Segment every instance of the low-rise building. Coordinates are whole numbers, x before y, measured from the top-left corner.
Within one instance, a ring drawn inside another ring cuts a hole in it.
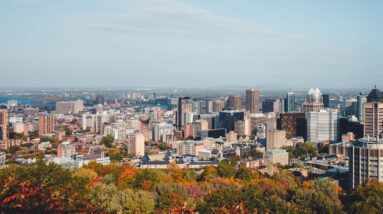
[[[287,151],[283,149],[274,149],[272,150],[266,151],[264,154],[265,165],[272,164],[276,164],[278,163],[282,165],[288,165],[289,163],[289,155]]]

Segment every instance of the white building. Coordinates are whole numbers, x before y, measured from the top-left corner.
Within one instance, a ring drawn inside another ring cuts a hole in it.
[[[154,126],[153,131],[153,141],[158,141],[167,142],[173,140],[173,126],[174,125],[162,122],[161,123],[157,123],[152,126]]]
[[[105,157],[104,154],[103,150],[102,152],[98,154],[84,155],[78,155],[76,158],[75,162],[76,168],[80,168],[85,165],[89,164],[91,162],[95,162],[99,164],[106,165],[111,163],[109,162],[111,162],[109,157]]]
[[[287,151],[283,149],[272,149],[274,150],[266,151],[264,154],[264,160],[266,165],[269,164],[276,164],[278,163],[282,165],[288,165],[289,163],[289,155]]]
[[[205,149],[204,143],[200,141],[195,141],[189,140],[182,143],[178,144],[177,152],[179,156],[189,155],[196,156],[200,153],[199,152]]]
[[[375,138],[363,138],[351,144],[351,148],[349,150],[349,179],[351,188],[355,188],[357,185],[362,184],[370,180],[377,180],[383,183],[383,139]]]
[[[317,112],[312,111],[306,113],[307,125],[307,140],[314,143],[327,142],[337,142],[338,121],[339,115],[337,109],[328,109],[326,110],[321,110]]]
[[[136,157],[141,157],[145,155],[145,137],[143,134],[139,133],[136,133],[128,135],[128,153]]]
[[[84,109],[84,105],[82,100],[75,100],[77,101],[60,102],[56,102],[56,110],[57,114],[77,114]]]

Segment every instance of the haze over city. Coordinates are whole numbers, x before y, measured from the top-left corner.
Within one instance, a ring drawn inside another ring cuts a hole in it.
[[[382,79],[383,29],[380,24],[383,19],[381,1],[333,1],[231,1],[227,0],[213,1],[192,0],[188,1],[166,0],[72,0],[61,1],[41,0],[1,0],[0,5],[0,87],[176,87],[203,88],[233,86],[268,88],[307,88],[311,87],[332,88],[369,88],[378,83],[377,79]]]

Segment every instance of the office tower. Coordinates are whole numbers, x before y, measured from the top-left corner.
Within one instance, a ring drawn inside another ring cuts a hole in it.
[[[337,130],[338,132],[338,117],[339,119],[338,111],[334,109],[329,109],[327,110],[321,110],[317,112],[313,111],[306,113],[307,121],[307,140],[314,143],[331,142],[336,142],[338,135]]]
[[[99,104],[100,104],[104,105],[105,101],[105,100],[104,96],[100,95],[97,95],[96,98],[96,103]]]
[[[223,100],[214,100],[212,106],[213,104],[212,111],[215,112],[221,112],[223,109],[225,104]]]
[[[283,111],[283,100],[279,99],[267,99],[262,102],[262,112],[264,113],[268,113],[272,112],[277,113],[282,113]]]
[[[383,102],[383,93],[380,92],[376,87],[375,85],[375,88],[371,90],[371,91],[367,97],[367,102]]]
[[[369,102],[365,103],[365,113],[364,127],[365,125],[364,132],[364,136],[376,137],[381,135],[383,130],[383,103],[377,102]]]
[[[62,102],[56,102],[56,113],[59,114],[77,114],[84,109],[84,105],[82,100],[77,100],[75,101],[70,101],[66,102],[60,101]]]
[[[211,105],[211,101],[207,100],[197,100],[193,102],[193,112],[194,112],[198,114],[206,114],[210,112]]]
[[[200,136],[200,132],[203,131],[209,130],[209,125],[207,120],[201,119],[199,120],[197,120],[193,123],[194,127],[194,135],[192,136]]]
[[[383,172],[381,167],[383,164],[383,153],[382,155],[383,147],[383,139],[368,137],[366,138],[360,139],[352,143],[349,150],[349,174],[350,188],[353,189],[358,185],[362,184],[370,180],[377,180],[383,183]]]
[[[233,111],[224,111],[219,113],[219,118],[220,128],[222,128],[226,129],[227,132],[232,131],[234,131],[234,126],[236,121],[243,121],[244,119],[244,112],[242,111],[235,111],[231,110]]]
[[[313,111],[317,112],[324,108],[323,99],[322,95],[319,89],[317,88],[315,89],[311,88],[308,93],[307,98],[304,104],[303,105],[303,112],[309,112]]]
[[[330,96],[327,94],[323,94],[322,96],[324,108],[330,108]]]
[[[8,111],[7,109],[0,109],[0,140],[8,140],[8,122],[9,118]]]
[[[201,120],[206,120],[208,123],[208,129],[215,129],[219,127],[219,114],[217,113],[212,113],[210,114],[201,114],[200,117]]]
[[[155,127],[153,129],[153,133],[152,140],[156,142],[160,141],[164,142],[168,142],[168,141],[173,139],[173,126],[174,125],[163,122],[158,123],[152,125]]]
[[[363,93],[360,93],[357,97],[357,115],[356,115],[357,117],[360,122],[364,122],[364,106],[367,101],[367,99]]]
[[[285,103],[285,112],[295,112],[296,110],[296,97],[294,92],[288,92],[286,96]]]
[[[240,111],[243,110],[242,100],[242,96],[236,95],[231,95],[233,96],[229,96],[228,102],[228,106],[230,109],[231,110],[236,110]]]
[[[345,102],[345,108],[343,114],[345,116],[352,116],[357,114],[357,100],[355,99],[347,99]]]
[[[339,127],[338,132],[338,139],[342,139],[342,135],[344,135],[351,132],[352,133],[354,134],[357,139],[359,138],[363,138],[364,136],[364,125],[359,121],[358,121],[356,117],[342,117],[344,118],[339,118],[338,123],[339,124],[338,127]]]
[[[177,120],[176,125],[177,123],[177,127],[180,131],[182,128],[184,124],[185,126],[185,113],[193,112],[192,111],[193,107],[193,103],[190,98],[191,97],[179,97],[178,102]]]
[[[381,135],[383,130],[383,96],[381,92],[375,87],[369,94],[367,97],[367,103],[364,104],[364,136],[367,137],[367,136],[372,137],[377,137]]]
[[[258,90],[254,89],[249,89],[247,90],[246,91],[246,111],[248,111],[251,113],[255,113],[259,112],[260,102],[260,93]]]
[[[43,113],[40,113],[39,116],[39,127],[38,131],[40,136],[46,134],[50,133],[54,133],[55,131],[55,127],[56,119],[55,115],[51,115]]]
[[[280,130],[269,130],[267,131],[266,132],[266,151],[268,151],[274,149],[278,149],[286,145],[287,141],[286,135],[286,131]]]
[[[141,157],[145,155],[145,136],[141,133],[134,133],[128,135],[128,154],[133,156],[136,157]]]

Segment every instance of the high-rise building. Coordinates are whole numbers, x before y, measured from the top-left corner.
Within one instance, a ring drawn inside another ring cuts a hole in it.
[[[330,96],[327,94],[323,94],[322,96],[324,108],[330,108]]]
[[[296,110],[296,97],[294,92],[288,92],[286,96],[285,103],[285,112],[295,112]]]
[[[73,101],[63,102],[64,101],[58,102],[56,104],[56,113],[59,114],[77,114],[84,109],[84,104],[82,100],[75,100],[77,101]]]
[[[380,92],[376,87],[376,85],[374,89],[372,89],[372,90],[367,97],[367,102],[383,102],[383,93]]]
[[[179,97],[178,101],[178,105],[177,118],[176,117],[177,123],[176,121],[177,127],[180,131],[185,124],[185,114],[191,112],[192,112],[193,107],[193,103],[190,98],[191,97]]]
[[[8,110],[6,109],[0,109],[0,140],[7,140],[8,138],[8,125],[9,119]]]
[[[225,128],[227,132],[232,131],[234,131],[236,121],[243,121],[244,119],[244,112],[242,111],[223,111],[219,113],[219,118],[220,128]]]
[[[212,106],[213,104],[212,111],[215,112],[221,112],[224,108],[225,102],[222,100],[214,100]]]
[[[247,90],[246,91],[246,111],[248,111],[251,113],[255,113],[259,112],[260,102],[260,93],[258,90],[254,89],[249,89]]]
[[[145,137],[143,134],[139,133],[136,133],[128,135],[128,154],[132,155],[136,157],[141,157],[145,155]]]
[[[313,112],[311,111],[317,112],[324,108],[323,99],[322,94],[318,88],[315,89],[311,88],[308,93],[307,98],[304,104],[303,105],[303,112]]]
[[[239,111],[243,110],[243,106],[242,103],[243,101],[242,96],[236,95],[233,95],[229,96],[228,102],[228,106],[230,109],[231,110],[239,110]]]
[[[365,111],[364,116],[365,114],[364,127],[365,125],[364,132],[364,136],[376,137],[381,135],[383,131],[383,103],[377,102],[369,102],[365,103]]]
[[[276,113],[282,113],[284,110],[283,105],[284,101],[281,99],[267,99],[262,102],[262,112],[265,113],[273,112]]]
[[[338,135],[338,121],[339,115],[337,109],[330,109],[326,110],[321,110],[317,112],[313,111],[306,113],[307,121],[307,140],[314,143],[331,142],[336,142]]]
[[[355,142],[353,142],[349,149],[349,183],[350,188],[354,189],[358,185],[362,184],[370,180],[377,180],[383,183],[383,170],[381,166],[383,165],[383,139],[368,137],[366,138],[360,139]]]
[[[367,97],[367,103],[364,104],[364,136],[367,137],[367,136],[372,137],[378,137],[382,134],[383,130],[383,96],[381,92],[376,88],[374,88]]]
[[[50,133],[54,133],[55,131],[55,127],[56,119],[55,115],[50,114],[40,113],[39,116],[39,127],[38,131],[40,136],[46,134]]]
[[[353,133],[354,134],[356,138],[363,138],[364,136],[364,125],[360,122],[358,121],[356,117],[352,116],[354,117],[351,117],[339,118],[338,123],[338,138],[339,140],[342,139],[342,136],[349,133]]]
[[[367,101],[367,99],[363,93],[360,93],[357,97],[357,115],[356,115],[358,119],[360,122],[364,122],[364,108],[365,104]]]

